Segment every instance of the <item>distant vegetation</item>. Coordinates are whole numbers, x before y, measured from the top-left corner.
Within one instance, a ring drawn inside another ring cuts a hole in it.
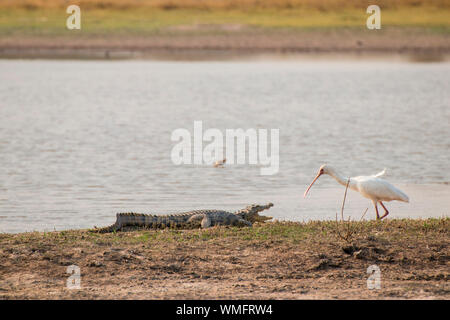
[[[9,7],[33,9],[40,8],[54,8],[65,7],[69,4],[77,4],[85,8],[95,8],[100,9],[113,8],[120,9],[149,7],[168,10],[177,9],[203,9],[207,10],[214,9],[249,9],[266,8],[276,9],[313,8],[324,11],[341,9],[346,8],[357,8],[366,7],[371,4],[376,4],[385,9],[393,9],[401,7],[420,7],[424,6],[429,7],[448,8],[450,4],[449,0],[379,0],[375,1],[371,0],[77,0],[70,1],[66,0],[1,0],[0,7]]]
[[[315,28],[324,29],[365,27],[366,9],[369,4],[377,3],[382,8],[382,25],[387,26],[424,28],[439,32],[450,33],[450,1],[445,0],[286,0],[83,0],[3,0],[0,3],[0,35],[14,36],[19,35],[66,35],[65,22],[67,15],[64,9],[70,4],[79,4],[82,11],[82,31],[83,35],[96,34],[133,34],[173,33],[176,26],[215,25],[235,25],[253,28],[281,28],[298,29]]]

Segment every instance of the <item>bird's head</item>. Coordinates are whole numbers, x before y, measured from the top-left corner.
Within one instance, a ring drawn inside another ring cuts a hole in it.
[[[310,189],[315,182],[321,175],[326,174],[330,174],[330,173],[333,169],[329,166],[327,164],[323,164],[319,169],[317,174],[316,176],[305,192],[304,195],[305,198],[307,194]]]

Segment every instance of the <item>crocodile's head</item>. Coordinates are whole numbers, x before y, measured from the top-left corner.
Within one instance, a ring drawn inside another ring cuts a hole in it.
[[[252,223],[257,222],[264,222],[268,220],[272,219],[272,217],[259,215],[259,212],[261,212],[268,209],[273,206],[273,203],[269,203],[266,205],[260,205],[254,204],[250,205],[243,209],[235,213],[240,216],[244,219]]]

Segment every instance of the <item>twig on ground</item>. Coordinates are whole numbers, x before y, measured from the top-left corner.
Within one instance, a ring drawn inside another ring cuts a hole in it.
[[[336,228],[337,236],[348,243],[351,243],[353,240],[353,235],[357,233],[357,228],[352,228],[351,223],[351,219],[349,215],[347,222],[344,218],[344,210],[347,192],[350,181],[350,178],[348,178],[346,186],[343,200],[341,208],[341,220],[339,224],[339,222],[337,216],[338,215],[336,212]],[[366,208],[360,220],[361,222],[365,215],[368,210],[368,208]],[[343,224],[342,225],[342,232],[341,229],[340,224]]]

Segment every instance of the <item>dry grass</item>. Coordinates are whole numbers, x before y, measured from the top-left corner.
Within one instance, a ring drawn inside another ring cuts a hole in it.
[[[101,9],[114,8],[122,9],[142,7],[155,8],[170,10],[175,9],[203,9],[207,10],[220,9],[246,9],[270,8],[280,9],[311,8],[318,9],[322,11],[335,10],[340,10],[346,8],[364,8],[373,3],[373,1],[367,0],[268,0],[264,1],[258,0],[126,0],[77,0],[69,2],[72,4],[78,4],[84,8],[97,8]],[[450,7],[450,2],[446,0],[379,0],[375,3],[385,9],[389,8],[410,7],[418,7],[425,6],[429,7],[446,8]],[[40,8],[56,8],[67,7],[69,3],[67,0],[3,0],[0,4],[1,7],[9,7],[33,9]]]

